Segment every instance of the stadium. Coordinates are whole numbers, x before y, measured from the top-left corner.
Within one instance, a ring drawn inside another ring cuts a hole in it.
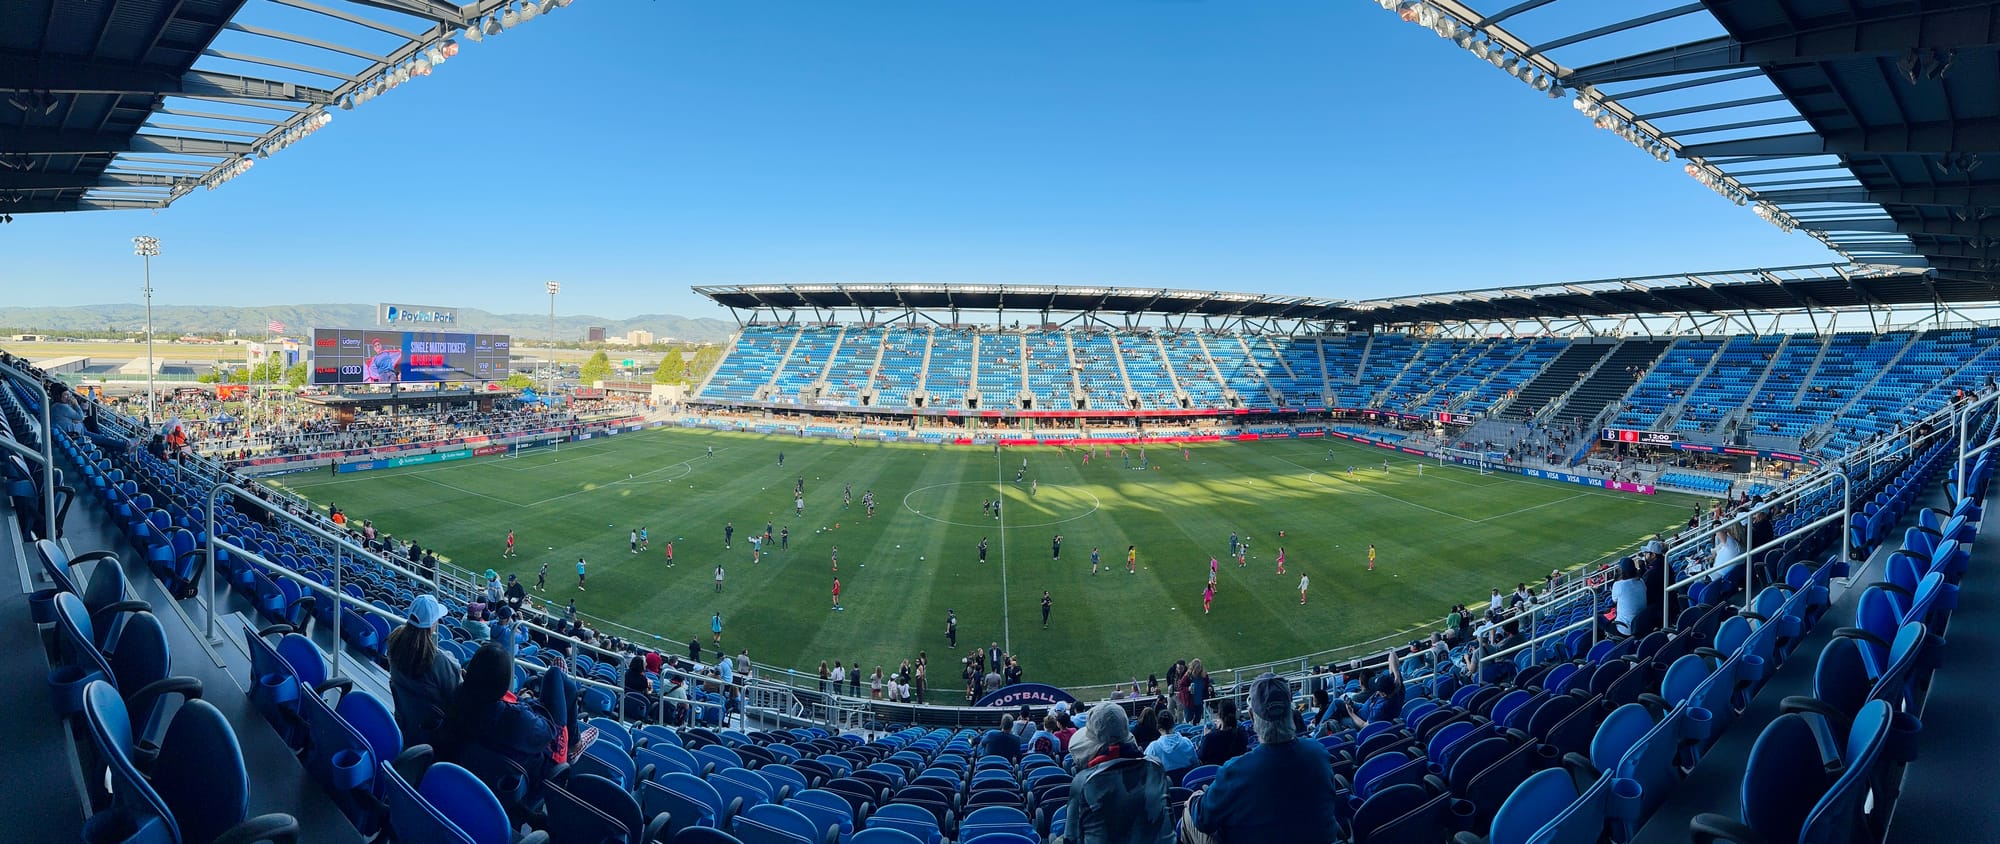
[[[385,303],[365,318],[270,324],[242,383],[208,384],[191,343],[135,345],[0,343],[0,553],[22,576],[4,595],[12,765],[36,773],[0,797],[36,840],[970,844],[1153,841],[1422,842],[1959,841],[1990,835],[1973,778],[1992,754],[1995,587],[1978,535],[2000,436],[1998,184],[1979,164],[2000,150],[2000,3],[1706,0],[1556,33],[1533,25],[1544,0],[1479,11],[1454,0],[1364,4],[1376,26],[1422,29],[1613,135],[1785,232],[1810,235],[1838,262],[1460,288],[1373,298],[1169,286],[880,282],[698,284],[691,292],[732,319],[726,341],[608,362],[559,343],[552,281],[546,335],[488,330],[469,309]],[[50,22],[0,41],[16,125],[0,129],[0,215],[162,208],[211,189],[472,47],[533,50],[502,32],[568,23],[570,2],[272,4],[370,32],[366,43],[284,31],[240,6],[128,1],[126,17],[67,0],[0,6],[3,19]],[[248,53],[240,38],[344,55],[340,71]],[[1713,34],[1691,41],[1634,37],[1693,19]]]

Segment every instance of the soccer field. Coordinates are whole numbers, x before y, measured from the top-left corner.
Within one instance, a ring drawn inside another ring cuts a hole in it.
[[[275,480],[322,505],[335,504],[399,538],[414,538],[465,568],[518,574],[531,586],[542,562],[549,563],[547,600],[665,637],[657,645],[675,651],[697,636],[707,648],[711,612],[723,613],[727,649],[748,648],[756,661],[811,671],[823,660],[890,669],[924,649],[932,654],[932,701],[962,700],[943,633],[948,608],[959,616],[959,653],[995,642],[1021,658],[1026,679],[1074,686],[1129,680],[1193,656],[1222,667],[1289,658],[1437,625],[1449,606],[1617,552],[1687,517],[1698,499],[1676,495],[1643,496],[1427,463],[1419,478],[1416,458],[1338,441],[1278,440],[1148,448],[1145,470],[1137,447],[1084,461],[1078,450],[849,444],[781,437],[663,429],[562,445],[559,450],[348,475],[302,474]],[[752,563],[749,536],[767,525],[791,531],[789,546]],[[1213,613],[1201,611],[1211,554],[1222,561]],[[1246,567],[1227,558],[1232,531],[1252,541]],[[627,531],[644,526],[651,536],[651,552],[630,553]],[[501,558],[504,535],[517,534],[519,558]],[[588,591],[577,590],[577,557],[588,559]],[[794,515],[793,484],[805,484],[805,515]],[[1039,617],[1043,590],[1055,601],[1047,630]],[[1003,499],[1000,519],[982,513],[982,500]],[[1299,605],[1299,574],[1311,575],[1309,603]],[[872,519],[863,510],[862,493],[873,490],[878,507]],[[1138,573],[1124,570],[1127,545],[1137,547]],[[712,588],[716,564],[726,565],[726,589]],[[839,577],[842,611],[831,610],[831,585]],[[734,549],[724,549],[724,523],[735,525]],[[1091,549],[1101,552],[1104,569],[1091,574]],[[1283,547],[1287,574],[1276,574],[1274,556]],[[1366,570],[1369,544],[1378,550],[1376,571]],[[842,508],[843,484],[852,484],[853,504]],[[977,561],[981,538],[990,542],[987,563]],[[1060,559],[1052,558],[1052,537],[1063,536]]]

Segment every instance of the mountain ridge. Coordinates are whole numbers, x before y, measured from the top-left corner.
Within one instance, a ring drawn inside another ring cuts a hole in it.
[[[288,333],[301,334],[313,328],[375,328],[375,305],[358,304],[302,304],[257,306],[205,305],[154,305],[151,319],[155,335],[237,331],[241,337],[263,337],[270,321],[283,322]],[[0,326],[22,331],[141,331],[145,324],[145,307],[140,304],[102,304],[98,305],[21,307],[0,306]],[[555,320],[557,336],[564,341],[583,340],[588,327],[603,326],[608,336],[621,336],[634,329],[652,331],[659,340],[671,339],[695,342],[721,342],[737,330],[734,323],[722,319],[649,313],[619,320],[592,315],[558,315]],[[505,333],[531,342],[547,338],[549,321],[547,314],[498,314],[474,308],[459,308],[459,322],[452,330],[477,333]]]

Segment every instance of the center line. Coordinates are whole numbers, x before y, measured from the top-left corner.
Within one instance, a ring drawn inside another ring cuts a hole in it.
[[[1003,646],[1005,652],[1011,653],[1010,614],[1008,603],[1008,589],[1006,569],[1007,561],[1005,542],[1005,516],[1006,508],[1002,507],[999,517],[1000,555],[1003,619]],[[1004,468],[1000,451],[996,445],[996,502],[1003,498],[1005,489]]]

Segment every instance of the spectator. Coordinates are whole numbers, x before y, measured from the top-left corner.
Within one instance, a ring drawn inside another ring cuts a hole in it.
[[[1248,748],[1247,736],[1240,728],[1237,705],[1233,699],[1225,698],[1218,702],[1214,721],[1207,732],[1203,735],[1199,746],[1198,763],[1205,765],[1211,764],[1220,765],[1245,753]]]
[[[525,588],[519,581],[517,575],[509,574],[505,594],[506,604],[518,611],[522,606],[526,598]],[[426,560],[430,561],[430,554],[426,551]]]
[[[1146,706],[1140,713],[1131,729],[1134,742],[1142,751],[1148,749],[1154,741],[1160,737],[1161,733],[1157,723],[1159,715],[1154,706]]]
[[[1208,785],[1189,800],[1182,828],[1183,839],[1197,844],[1216,842],[1330,842],[1338,839],[1333,775],[1324,750],[1317,742],[1298,740],[1293,728],[1290,687],[1285,680],[1266,673],[1253,682],[1250,694],[1251,713],[1259,747],[1229,762]]]
[[[1613,619],[1609,622],[1601,622],[1604,633],[1625,636],[1632,635],[1639,627],[1642,615],[1648,608],[1647,589],[1640,569],[1631,557],[1619,559],[1616,569],[1618,579],[1611,584],[1610,595],[1614,608]]]
[[[1013,731],[1014,736],[1019,739],[1023,748],[1032,739],[1036,731],[1036,725],[1029,705],[1023,704],[1014,718]]]
[[[1011,761],[1017,759],[1021,754],[1021,742],[1013,735],[1014,719],[1012,715],[1004,715],[999,730],[988,730],[982,738],[980,745],[982,755],[1000,756]]]
[[[1157,716],[1156,727],[1160,736],[1145,749],[1146,757],[1159,762],[1173,782],[1179,782],[1184,775],[1196,766],[1197,754],[1192,742],[1176,730],[1176,720],[1171,713]]]
[[[396,721],[408,746],[432,743],[460,684],[459,666],[450,654],[436,647],[435,626],[446,612],[434,596],[422,595],[416,598],[405,613],[406,621],[389,635],[386,644]]]
[[[1055,734],[1059,726],[1056,716],[1051,715],[1044,718],[1039,729],[1025,747],[1028,752],[1046,755],[1053,758],[1064,752],[1061,741]]]
[[[1162,764],[1141,754],[1128,729],[1126,713],[1118,704],[1102,703],[1090,711],[1085,728],[1073,738],[1069,753],[1078,771],[1070,786],[1067,827],[1059,840],[1064,844],[1157,844],[1172,826],[1167,805],[1169,782]]]
[[[1188,712],[1187,719],[1189,723],[1198,723],[1205,713],[1207,700],[1212,691],[1212,683],[1201,660],[1197,658],[1190,661],[1186,678],[1187,686],[1187,700]]]
[[[1346,709],[1350,720],[1356,727],[1364,727],[1375,721],[1392,721],[1400,716],[1405,695],[1396,654],[1392,648],[1385,656],[1386,668],[1370,679],[1367,686],[1368,697],[1358,709],[1351,700],[1347,702]]]
[[[527,774],[527,794],[534,795],[552,765],[568,763],[571,734],[574,730],[571,701],[577,688],[559,665],[545,670],[537,683],[537,694],[524,702],[510,688],[514,676],[510,658],[501,646],[489,643],[476,652],[467,665],[459,688],[438,732],[437,754],[440,761],[459,761],[475,749],[511,760]],[[489,788],[504,789],[508,784],[488,782]]]
[[[460,624],[467,639],[474,643],[484,643],[491,638],[490,628],[485,618],[486,604],[475,601],[467,605],[465,620]]]

